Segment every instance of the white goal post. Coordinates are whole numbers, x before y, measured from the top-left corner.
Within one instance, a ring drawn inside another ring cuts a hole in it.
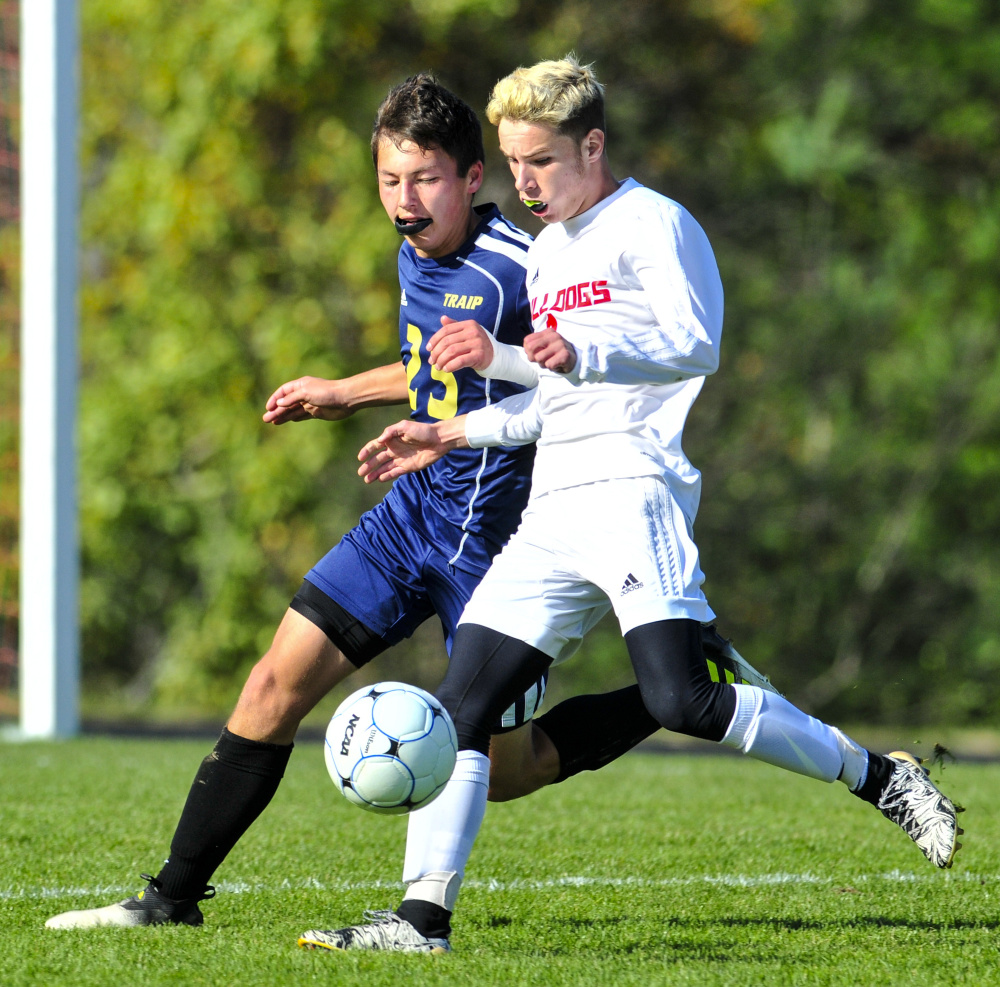
[[[76,472],[77,331],[77,218],[78,196],[77,136],[78,38],[77,0],[24,0],[20,3],[22,296],[21,301],[20,583],[19,631],[20,733],[24,738],[69,736],[77,733],[79,722],[78,566]]]

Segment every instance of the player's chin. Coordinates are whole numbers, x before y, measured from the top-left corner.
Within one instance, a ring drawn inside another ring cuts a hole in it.
[[[551,224],[560,222],[562,217],[550,204],[546,203],[544,209],[540,212],[534,212],[534,215],[545,224]]]

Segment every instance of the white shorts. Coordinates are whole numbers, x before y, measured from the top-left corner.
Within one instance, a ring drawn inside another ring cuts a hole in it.
[[[552,491],[530,499],[519,527],[470,598],[459,622],[485,626],[530,644],[558,662],[572,655],[586,633],[613,607],[624,634],[637,626],[665,619],[689,618],[702,623],[715,619],[701,588],[704,578],[690,527],[663,477],[651,476],[608,480]]]

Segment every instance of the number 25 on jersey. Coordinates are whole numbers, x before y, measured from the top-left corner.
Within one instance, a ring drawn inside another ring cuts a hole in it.
[[[420,329],[412,324],[407,324],[407,340],[410,350],[410,357],[406,365],[409,401],[412,410],[417,410],[421,396],[426,396],[425,410],[429,417],[440,420],[454,418],[457,412],[458,386],[454,374],[440,371],[428,364],[432,383],[426,386],[429,393],[420,394],[421,386],[415,381],[423,363],[421,355],[422,335]],[[443,389],[443,396],[437,396]]]

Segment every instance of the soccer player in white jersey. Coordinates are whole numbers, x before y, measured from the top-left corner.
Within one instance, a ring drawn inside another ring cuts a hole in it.
[[[715,741],[786,769],[830,782],[838,780],[903,828],[933,864],[948,868],[959,845],[956,809],[908,753],[875,754],[781,698],[755,686],[713,682],[700,658],[698,626],[712,618],[692,531],[700,493],[700,475],[684,455],[681,440],[685,419],[707,376],[718,367],[724,297],[713,252],[701,227],[681,205],[630,180],[615,180],[606,157],[603,91],[591,70],[569,57],[518,70],[497,84],[487,111],[524,203],[547,224],[530,249],[527,276],[534,331],[519,349],[494,343],[474,322],[450,323],[431,342],[431,359],[441,372],[464,366],[536,386],[529,392],[443,423],[394,425],[361,451],[366,479],[389,479],[426,466],[455,449],[537,442],[530,499],[519,527],[474,593],[461,618],[445,679],[437,693],[457,724],[462,772],[433,804],[415,814],[426,835],[421,845],[411,838],[406,855],[404,900],[395,912],[380,912],[362,926],[304,933],[298,942],[307,947],[447,952],[451,914],[472,845],[486,809],[485,786],[470,779],[488,769],[489,721],[612,607],[620,623],[646,707],[669,730]]]

